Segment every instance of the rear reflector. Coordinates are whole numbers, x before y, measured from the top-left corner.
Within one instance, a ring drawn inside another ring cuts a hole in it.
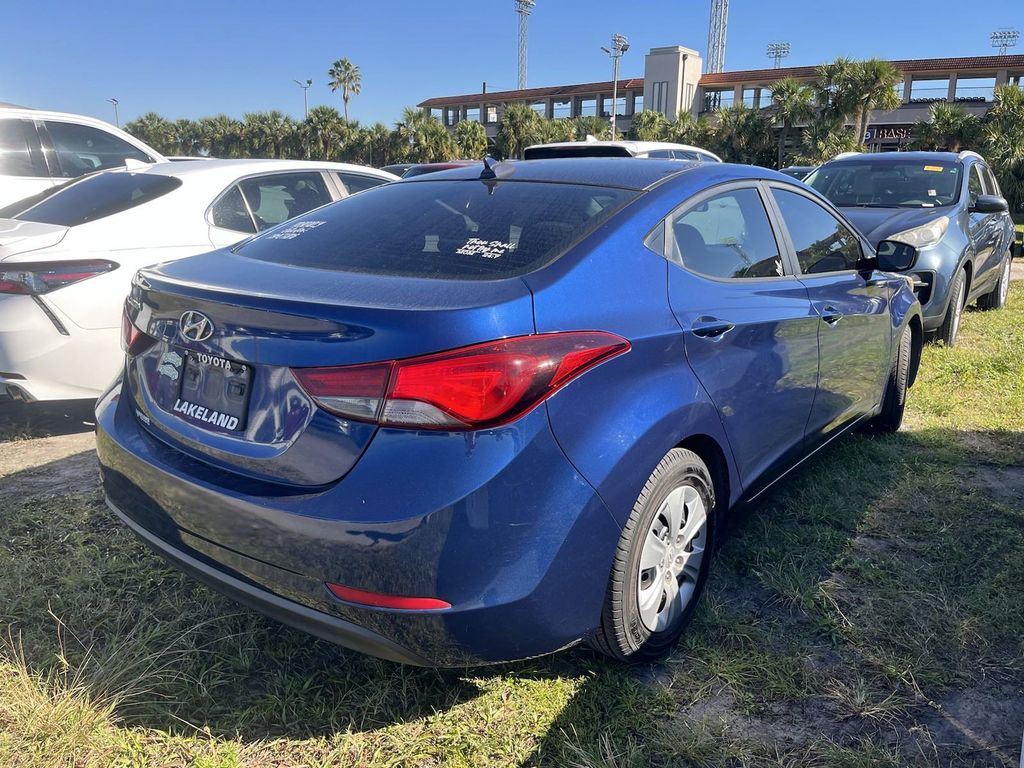
[[[88,260],[50,263],[29,263],[0,265],[0,294],[41,295],[57,289],[113,270],[119,267],[116,263],[104,260]]]
[[[336,597],[345,601],[362,605],[401,610],[435,610],[451,608],[451,604],[440,599],[424,597],[406,597],[381,594],[347,587],[327,582],[326,587]]]
[[[494,341],[421,357],[362,365],[292,370],[298,382],[321,407],[338,415],[388,426],[424,429],[455,430],[477,429],[501,425],[519,418],[573,379],[602,362],[630,350],[628,341],[610,333],[587,331],[524,336]]]

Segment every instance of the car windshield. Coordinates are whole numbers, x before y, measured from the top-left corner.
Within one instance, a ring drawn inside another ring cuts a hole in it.
[[[180,186],[180,179],[151,173],[103,172],[43,193],[39,196],[14,204],[0,213],[15,219],[62,226],[72,227],[103,218],[141,205],[164,195]]]
[[[237,252],[246,257],[285,265],[385,275],[398,275],[443,279],[497,279],[528,273],[554,260],[573,243],[591,231],[640,193],[634,190],[562,183],[430,179],[377,187],[283,224],[240,246]]]
[[[841,207],[919,208],[930,208],[952,205],[958,200],[960,192],[961,169],[959,163],[942,160],[919,159],[911,160],[895,157],[891,159],[876,159],[861,162],[847,161],[821,166],[805,178],[804,182],[825,196],[834,204]]]

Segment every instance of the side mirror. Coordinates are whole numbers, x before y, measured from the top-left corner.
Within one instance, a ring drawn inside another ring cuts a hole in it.
[[[1008,203],[1003,197],[996,195],[991,195],[983,194],[977,196],[974,202],[969,209],[971,213],[994,214],[1002,213],[1008,211]]]
[[[890,240],[880,241],[876,249],[877,259],[877,268],[882,271],[891,272],[903,272],[913,268],[917,260],[918,252],[913,246],[900,242]]]

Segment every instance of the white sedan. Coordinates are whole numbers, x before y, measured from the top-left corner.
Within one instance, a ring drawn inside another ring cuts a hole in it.
[[[17,399],[32,401],[96,398],[115,376],[121,364],[120,329],[123,303],[137,269],[234,244],[255,233],[320,206],[399,177],[370,168],[339,163],[274,160],[214,160],[198,163],[164,163],[93,174],[0,209],[0,390]]]

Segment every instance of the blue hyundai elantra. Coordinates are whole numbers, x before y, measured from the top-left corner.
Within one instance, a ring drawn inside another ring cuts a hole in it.
[[[852,427],[897,430],[918,363],[922,334],[921,311],[907,278],[884,271],[912,266],[913,247],[883,242],[877,252],[817,193],[778,173],[754,167],[624,158],[487,163],[386,185],[308,213],[233,248],[142,270],[125,305],[125,373],[97,404],[98,450],[108,505],[135,533],[168,559],[234,598],[289,624],[363,652],[404,663],[449,666],[527,658],[585,642],[622,661],[648,660],[670,652],[694,612],[725,522],[796,465]]]

